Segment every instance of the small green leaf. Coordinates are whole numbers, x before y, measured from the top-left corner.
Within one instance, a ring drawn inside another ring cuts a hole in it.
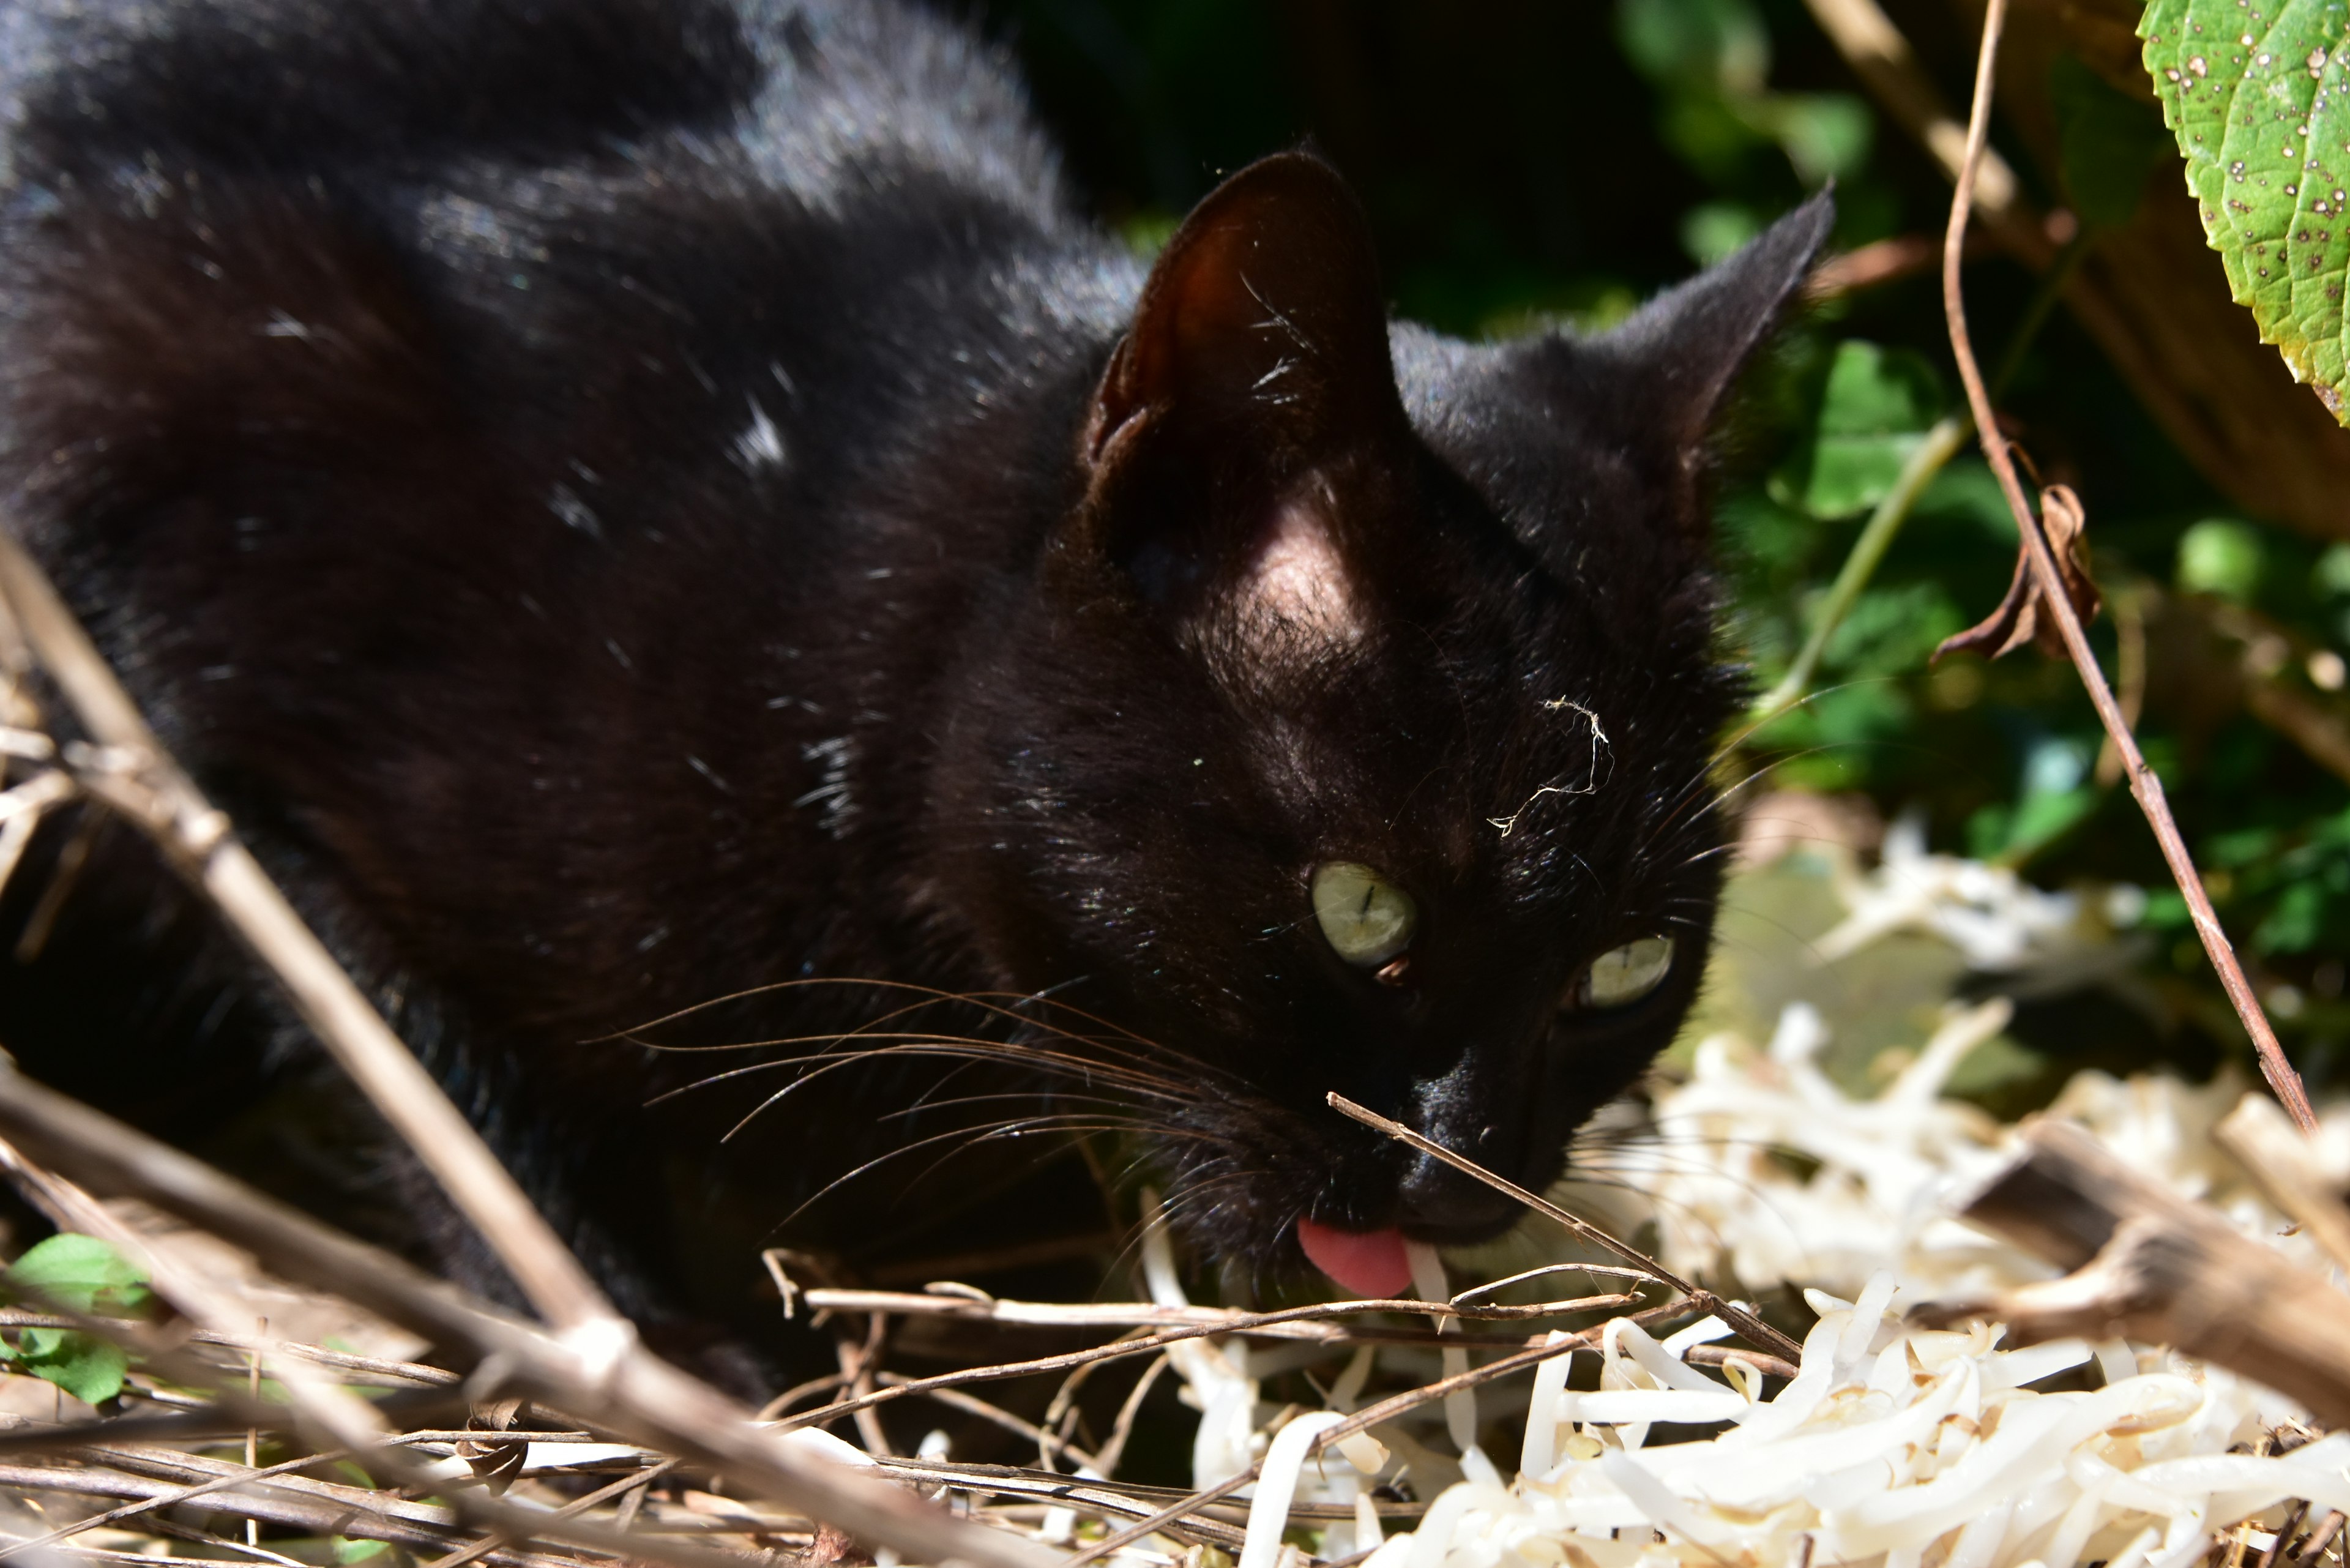
[[[2145,63],[2182,155],[2209,241],[2221,255],[2234,297],[2251,310],[2262,340],[2277,346],[2296,379],[2309,382],[2337,418],[2350,423],[2350,403],[2345,403],[2345,277],[2350,277],[2350,63],[2343,0],[2149,0],[2139,24]]]
[[[2312,576],[2313,586],[2321,593],[2330,596],[2350,595],[2350,543],[2336,543],[2327,547],[2314,567]]]
[[[335,1560],[338,1564],[349,1565],[366,1562],[380,1555],[388,1550],[388,1543],[379,1540],[363,1540],[337,1536],[332,1538],[332,1550]]]
[[[125,1317],[140,1315],[152,1301],[144,1272],[107,1242],[92,1237],[68,1233],[49,1237],[24,1253],[6,1272],[5,1280],[13,1293],[69,1310],[96,1315]]]
[[[1766,94],[1743,105],[1741,112],[1749,124],[1779,144],[1802,183],[1812,188],[1831,178],[1848,178],[1858,173],[1870,151],[1875,119],[1867,106],[1856,98],[1843,94]]]
[[[1825,519],[1852,515],[1873,506],[1887,494],[1941,408],[1941,389],[1932,367],[1918,355],[1859,340],[1840,343],[1826,381],[1806,475],[1796,499],[1804,511]]]
[[[1655,80],[1732,96],[1758,94],[1763,88],[1770,66],[1770,36],[1758,10],[1747,0],[1622,0],[1617,15],[1618,44],[1636,68]]]
[[[35,1303],[99,1316],[130,1317],[141,1314],[153,1301],[143,1272],[110,1245],[95,1238],[69,1233],[52,1236],[26,1251],[7,1269],[5,1281],[10,1294]],[[123,1350],[112,1343],[73,1330],[32,1327],[19,1333],[15,1349],[4,1356],[22,1371],[47,1380],[85,1402],[95,1406],[120,1394],[130,1360]]]
[[[2119,91],[2073,56],[2062,55],[2054,61],[2050,75],[2051,97],[2058,122],[2061,161],[2065,185],[2077,215],[2087,224],[2107,228],[2126,223],[2137,211],[2150,175],[2170,146],[2159,113]]]
[[[2179,538],[2175,577],[2181,590],[2210,594],[2238,602],[2249,602],[2255,595],[2262,571],[2262,545],[2258,531],[2244,523],[2212,518],[2194,524]]]
[[[1762,231],[1762,220],[1752,208],[1734,202],[1705,202],[1688,210],[1680,223],[1680,240],[1685,250],[1701,266],[1711,266],[1727,258]]]
[[[22,1334],[16,1362],[23,1371],[48,1381],[93,1407],[115,1397],[121,1391],[130,1359],[120,1346],[77,1331],[32,1328]]]

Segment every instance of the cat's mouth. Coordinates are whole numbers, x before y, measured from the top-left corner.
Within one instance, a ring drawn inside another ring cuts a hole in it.
[[[1341,1289],[1361,1299],[1399,1299],[1416,1285],[1412,1242],[1455,1246],[1482,1242],[1509,1229],[1521,1215],[1513,1199],[1450,1166],[1422,1156],[1395,1178],[1390,1200],[1375,1206],[1365,1202],[1365,1187],[1386,1184],[1369,1171],[1355,1171],[1356,1182],[1338,1181],[1339,1191],[1350,1190],[1354,1202],[1338,1201],[1339,1192],[1325,1193],[1326,1201],[1296,1218],[1292,1232],[1305,1261]],[[1557,1174],[1555,1167],[1512,1172],[1522,1184],[1539,1189]]]
[[[1412,1269],[1401,1230],[1393,1226],[1367,1232],[1347,1231],[1302,1217],[1296,1223],[1297,1241],[1308,1261],[1342,1289],[1361,1299],[1398,1299],[1411,1285]]]

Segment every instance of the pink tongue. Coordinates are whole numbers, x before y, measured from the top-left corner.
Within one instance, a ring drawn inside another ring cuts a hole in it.
[[[1399,1299],[1410,1283],[1411,1272],[1401,1233],[1394,1228],[1362,1233],[1345,1231],[1302,1218],[1297,1222],[1297,1237],[1307,1258],[1337,1284],[1362,1299]]]

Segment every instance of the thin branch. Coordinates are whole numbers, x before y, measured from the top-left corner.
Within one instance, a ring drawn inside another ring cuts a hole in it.
[[[1277,1314],[1252,1314],[1238,1309],[1200,1306],[1166,1307],[1148,1303],[1056,1303],[964,1296],[816,1287],[805,1290],[801,1298],[813,1309],[949,1318],[1025,1326],[1077,1327],[1197,1327],[1215,1332],[1340,1343],[1356,1342],[1356,1333],[1324,1320],[1369,1314],[1417,1314],[1478,1321],[1509,1321],[1605,1310],[1631,1303],[1638,1297],[1619,1293],[1533,1303],[1481,1305],[1399,1299],[1350,1300],[1285,1310]],[[1434,1333],[1425,1333],[1409,1342],[1440,1344]],[[1459,1345],[1457,1337],[1446,1335],[1440,1343]]]
[[[1822,601],[1805,641],[1779,683],[1749,711],[1748,722],[1758,725],[1780,715],[1804,698],[1832,637],[1849,612],[1926,487],[1961,447],[1969,432],[1968,420],[1953,413],[1935,422],[1907,458],[1890,490],[1878,503],[1851,548],[1829,592]]]
[[[1312,1322],[1342,1312],[1368,1310],[1429,1312],[1439,1303],[1392,1301],[1323,1303],[1267,1313],[1221,1316],[1222,1309],[1193,1309],[1220,1314],[1211,1321],[1180,1325],[1143,1337],[1030,1360],[963,1369],[899,1384],[800,1413],[785,1423],[786,1428],[825,1425],[896,1398],[927,1394],[935,1389],[1067,1371],[1093,1363],[1153,1353],[1170,1345],[1204,1337],[1258,1333],[1287,1324]],[[1350,1330],[1343,1338],[1333,1336],[1333,1345],[1393,1342],[1451,1345],[1469,1349],[1525,1346],[1524,1339],[1440,1337],[1434,1331]],[[1716,1298],[1699,1291],[1691,1298],[1711,1304]],[[974,1303],[968,1298],[916,1298]],[[1605,1304],[1616,1303],[1621,1297],[1593,1298]]]
[[[639,1348],[630,1348],[614,1364],[601,1363],[534,1325],[473,1302],[457,1289],[250,1189],[201,1163],[0,1064],[0,1134],[27,1156],[100,1193],[137,1197],[245,1251],[279,1276],[338,1294],[424,1337],[471,1365],[495,1366],[500,1385],[689,1463],[729,1475],[741,1485],[918,1562],[965,1561],[980,1568],[1039,1568],[1052,1554],[1032,1542],[953,1519],[889,1484],[810,1456],[752,1425],[742,1407]],[[495,1521],[502,1528],[546,1528],[576,1539],[575,1525],[514,1524],[504,1510]]]
[[[596,1490],[556,1510],[550,1518],[558,1521],[570,1519],[634,1489],[643,1488],[677,1467],[677,1460],[664,1460]],[[452,1552],[429,1564],[427,1568],[459,1568],[496,1552],[509,1542],[503,1532],[493,1532],[470,1546]]]
[[[307,1345],[279,1343],[274,1349],[345,1374],[341,1382],[367,1383],[372,1377],[384,1386],[452,1387],[463,1379],[443,1368],[356,1355]],[[0,1328],[78,1328],[78,1321],[57,1314],[0,1307]],[[198,1329],[185,1334],[185,1343],[250,1352],[263,1348],[263,1342],[249,1334],[230,1334]],[[543,1435],[534,1433],[534,1440],[552,1440]]]
[[[2202,881],[2169,810],[2160,781],[2143,758],[2086,638],[2035,511],[2025,497],[2006,438],[2001,433],[1968,331],[1961,282],[1961,253],[1988,129],[1995,67],[2007,0],[1988,0],[1964,154],[1952,197],[1943,257],[1943,291],[1950,338],[1983,451],[2017,523],[2047,614],[2054,618],[2079,675],[2122,761],[2124,774],[2154,833],[2208,954],[2258,1054],[2261,1067],[2272,1090],[2304,1132],[2314,1132],[2317,1123],[2298,1075],[2285,1057],[2204,891]]]
[[[387,1426],[381,1407],[354,1396],[307,1363],[277,1355],[278,1340],[264,1334],[257,1343],[259,1358],[278,1383],[301,1427],[325,1433],[396,1486],[446,1495],[459,1519],[518,1542],[545,1537],[616,1554],[668,1563],[671,1568],[723,1568],[724,1561],[689,1546],[681,1553],[669,1542],[633,1542],[598,1527],[537,1514],[473,1490],[453,1490],[410,1454]],[[143,1264],[157,1293],[188,1316],[215,1331],[243,1318],[192,1263],[157,1252],[81,1187],[26,1159],[16,1147],[0,1141],[0,1165],[46,1212],[80,1231],[107,1241]],[[164,1449],[125,1445],[110,1422],[100,1441],[82,1445],[86,1451],[137,1474],[182,1483],[195,1475],[242,1474],[242,1468]],[[86,1318],[76,1326],[135,1349],[157,1370],[197,1385],[231,1369],[203,1366],[146,1325]],[[392,1511],[413,1507],[388,1494],[293,1477],[274,1483],[281,1490],[317,1493],[347,1506]],[[264,1414],[274,1410],[231,1382],[214,1385],[215,1407],[242,1403],[249,1412],[247,1428],[265,1425]]]
[[[1701,1302],[1752,1345],[1789,1362],[1800,1362],[1801,1346],[1747,1310],[1718,1297],[1673,1273],[1660,1263],[1595,1225],[1398,1123],[1363,1107],[1334,1091],[1326,1095],[1327,1103],[1343,1114],[1474,1178],[1558,1223],[1576,1236],[1619,1257],[1695,1303]]]
[[[1095,1468],[1106,1476],[1114,1477],[1141,1407],[1152,1387],[1172,1364],[1171,1355],[1162,1352],[1144,1371],[1120,1405],[1107,1438],[1097,1451]]]
[[[1880,103],[1942,165],[1947,175],[1956,177],[1966,156],[1967,137],[1906,39],[1874,0],[1806,0],[1814,18]],[[1982,155],[1972,202],[2005,239],[2035,252],[2044,261],[2049,246],[2039,223],[2020,200],[2020,184],[2011,168],[1994,152]]]
[[[1588,1334],[1577,1334],[1537,1346],[1375,1403],[1321,1431],[1308,1445],[1305,1457],[1309,1459],[1347,1438],[1392,1419],[1409,1410],[1527,1368],[1561,1355],[1596,1348]],[[1206,1506],[1230,1497],[1259,1478],[1261,1467],[1254,1464],[1226,1480],[1193,1493],[1139,1523],[1113,1533],[1064,1561],[1059,1568],[1078,1568],[1185,1518]],[[1636,1321],[1685,1307],[1686,1303],[1677,1303],[1637,1315]]]
[[[1087,1468],[1102,1469],[1093,1454],[1059,1438],[1046,1428],[977,1397],[950,1387],[924,1390],[922,1397],[1033,1441],[1048,1459],[1055,1453],[1065,1455]],[[913,1380],[900,1375],[884,1372],[877,1379],[884,1386],[900,1386]]]
[[[310,1454],[267,1468],[233,1470],[161,1496],[137,1500],[116,1508],[65,1524],[43,1536],[11,1541],[0,1545],[0,1562],[21,1552],[38,1551],[63,1542],[77,1534],[153,1510],[171,1507],[206,1494],[348,1457],[350,1449],[334,1449]]]
[[[490,1150],[380,1014],[163,746],[40,568],[5,524],[0,526],[0,602],[96,745],[68,748],[82,786],[116,807],[155,840],[176,867],[211,898],[227,922],[276,977],[313,1033],[436,1178],[548,1323],[609,1356],[634,1336]]]
[[[1806,300],[1817,301],[1862,291],[1930,270],[1939,256],[1932,239],[1921,234],[1905,234],[1872,242],[1818,263],[1804,280],[1804,292]]]

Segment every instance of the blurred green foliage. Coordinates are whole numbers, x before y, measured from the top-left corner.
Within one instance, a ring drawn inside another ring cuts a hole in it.
[[[984,0],[987,22],[1017,50],[1078,184],[1111,219],[1150,244],[1226,170],[1308,138],[1349,173],[1373,215],[1399,312],[1450,332],[1489,338],[1552,325],[1604,327],[1646,295],[1729,252],[1831,175],[1838,183],[1837,247],[1942,232],[1950,192],[1938,169],[1870,100],[1798,0]],[[2350,644],[2350,545],[2325,547],[2233,510],[2161,434],[2102,355],[2022,267],[1993,258],[1968,268],[1974,338],[2043,479],[2074,484],[2088,504],[2095,572],[2115,608],[2091,630],[2110,671],[2122,667],[2121,618],[2147,650],[2142,742],[2292,1050],[2316,1075],[2350,1074],[2350,790],[2247,708],[2239,671],[2251,646],[2210,628],[2224,611],[2287,651],[2279,679],[2330,713]],[[1864,793],[1883,815],[1921,809],[1936,847],[2007,862],[2048,886],[2122,882],[2145,887],[2142,980],[2166,1001],[2160,1022],[2099,1019],[2101,1060],[2121,1048],[2201,1064],[2242,1047],[2134,802],[2098,759],[2103,735],[2070,668],[2028,649],[1996,662],[1932,651],[1999,603],[2013,567],[2016,533],[1990,473],[1970,449],[1936,476],[1825,651],[1814,698],[1747,737],[1736,754],[1752,787]],[[1936,278],[1919,274],[1827,302],[1794,327],[1751,382],[1720,504],[1721,555],[1733,607],[1724,643],[1765,690],[1784,671],[1866,519],[1928,427],[1958,406]],[[2066,56],[2047,79],[2062,163],[2044,179],[2009,148],[2035,202],[2074,212],[2091,247],[2178,167],[2158,114]],[[1893,7],[1952,100],[1962,100],[1973,39],[1959,7]],[[2035,1050],[2085,1058],[2080,1012],[2051,1002],[2017,1026]]]
[[[59,1310],[88,1317],[133,1318],[144,1315],[154,1303],[144,1272],[102,1239],[62,1232],[47,1238],[21,1254],[0,1279],[0,1294],[37,1310]],[[117,1397],[130,1362],[125,1351],[110,1340],[72,1328],[34,1327],[18,1330],[13,1345],[0,1340],[0,1363],[45,1380],[91,1406]]]

